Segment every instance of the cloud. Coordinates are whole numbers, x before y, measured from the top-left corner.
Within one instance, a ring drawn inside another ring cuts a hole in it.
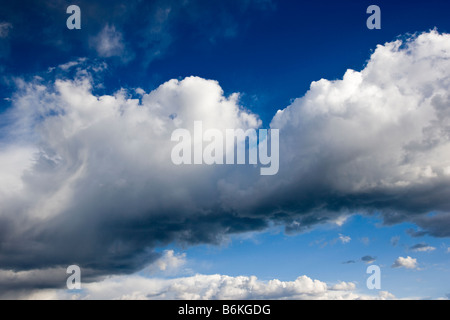
[[[2,245],[0,264],[3,269],[15,272],[66,267],[71,264],[94,270],[97,275],[131,273],[160,258],[155,249],[174,242],[184,245],[204,243],[220,244],[230,234],[262,230],[273,224],[286,226],[286,231],[301,232],[355,213],[368,214],[379,212],[387,224],[413,222],[431,236],[444,237],[450,234],[450,222],[448,196],[450,188],[450,139],[447,128],[450,122],[450,35],[430,31],[404,41],[397,41],[378,46],[361,72],[348,70],[342,80],[313,82],[310,91],[274,116],[270,126],[280,131],[280,171],[275,177],[261,177],[257,168],[250,166],[174,166],[170,160],[172,131],[180,127],[192,131],[194,121],[202,120],[205,129],[259,128],[262,124],[257,115],[240,106],[239,93],[227,95],[216,81],[194,77],[168,81],[152,91],[125,89],[109,94],[97,95],[95,88],[101,85],[88,61],[80,62],[72,79],[56,74],[54,79],[16,79],[17,91],[12,98],[12,107],[5,116],[8,120],[0,151],[0,165],[2,177],[0,181],[0,241]],[[122,34],[111,25],[103,29],[95,45],[103,56],[121,56],[125,50]],[[340,235],[338,241],[349,243],[351,237]],[[399,257],[398,266],[409,259]],[[12,164],[6,161],[13,158],[17,160]]]
[[[444,212],[430,217],[425,215],[419,216],[412,220],[415,223],[425,231],[415,233],[414,236],[431,235],[437,237],[450,237],[450,212]]]
[[[139,31],[140,39],[138,46],[145,51],[143,58],[143,62],[144,66],[147,66],[154,60],[161,57],[166,54],[170,46],[173,42],[174,36],[170,30],[171,25],[175,22],[175,19],[179,14],[180,9],[177,5],[165,4],[152,10],[152,19],[149,19],[146,25]]]
[[[402,257],[397,258],[394,262],[392,266],[392,268],[401,268],[403,267],[407,269],[416,269],[417,267],[417,259],[414,259],[408,256],[406,258]]]
[[[365,295],[357,293],[355,283],[343,282],[330,286],[321,281],[312,279],[306,276],[300,276],[294,281],[282,281],[275,279],[268,281],[262,281],[254,276],[244,276],[232,277],[224,275],[204,275],[198,274],[194,276],[171,279],[157,278],[147,278],[140,276],[116,276],[108,278],[100,282],[85,284],[82,293],[76,294],[61,290],[41,290],[22,297],[24,299],[134,299],[146,299],[227,300],[260,299],[264,300],[269,299],[296,299],[321,300],[325,299],[338,300],[377,299],[391,299],[395,298],[391,293],[383,292],[376,296]]]
[[[396,247],[398,245],[400,238],[399,236],[395,236],[391,238],[390,242],[392,246]]]
[[[67,57],[78,56],[99,57],[118,61],[125,64],[135,61],[138,68],[147,67],[154,60],[170,54],[172,47],[183,51],[183,48],[176,48],[181,33],[183,38],[192,37],[186,41],[189,45],[210,46],[212,38],[217,42],[225,38],[238,36],[241,30],[252,22],[249,16],[271,12],[275,7],[274,2],[267,0],[229,0],[219,4],[201,0],[178,1],[174,0],[156,0],[152,1],[130,0],[125,4],[119,0],[101,1],[78,0],[77,4],[81,9],[81,30],[69,34],[65,24],[67,3],[57,0],[42,4],[35,1],[27,2],[27,10],[18,10],[14,3],[3,3],[2,12],[4,17],[8,17],[8,21],[0,21],[0,39],[14,35],[14,40],[21,44],[18,48],[10,47],[0,42],[0,57],[7,55],[11,49],[13,55],[20,54],[20,48],[25,47],[35,50],[43,50],[43,45],[48,46],[45,55],[58,62],[62,55]],[[10,32],[13,25],[15,32]]]
[[[127,62],[133,58],[133,55],[126,46],[123,38],[123,34],[117,30],[115,26],[106,25],[100,32],[97,36],[91,38],[90,41],[91,46],[95,48],[96,51],[99,56],[104,58],[119,57],[123,62]]]
[[[410,228],[406,230],[406,232],[407,234],[414,238],[421,237],[425,236],[429,232],[421,230],[416,230],[412,228]]]
[[[13,27],[12,23],[8,22],[0,22],[0,57],[3,61],[2,60],[2,64],[0,67],[0,71],[3,71],[6,64],[5,63],[6,59],[3,59],[9,56],[11,50],[10,39],[10,31],[11,31]]]
[[[155,274],[162,273],[167,276],[168,275],[173,275],[179,273],[186,263],[186,254],[175,254],[173,250],[167,250],[163,253],[162,257],[146,268],[140,272],[154,276]]]
[[[343,212],[354,211],[370,214],[380,212],[386,225],[407,221],[415,223],[432,236],[445,237],[450,235],[448,195],[450,191],[450,168],[447,160],[450,150],[450,143],[446,128],[450,119],[448,108],[450,101],[450,35],[431,31],[405,41],[398,41],[379,45],[362,71],[348,70],[342,80],[331,81],[323,79],[313,82],[309,91],[286,108],[277,112],[271,123],[271,127],[279,129],[282,134],[280,144],[281,164],[277,182],[250,198],[252,205],[258,203],[257,208],[266,212],[275,211],[285,216],[288,222],[293,216],[303,227],[330,221]],[[236,201],[236,210],[250,201]],[[426,214],[432,211],[438,212],[430,217]],[[242,191],[237,187],[235,195]]]
[[[418,252],[428,252],[436,250],[436,248],[424,243],[420,243],[410,247],[410,250]]]
[[[240,107],[236,93],[226,98],[217,82],[194,77],[169,81],[150,93],[144,94],[140,100],[129,98],[127,92],[122,90],[113,95],[96,96],[92,94],[93,79],[82,69],[74,80],[62,80],[46,83],[40,77],[29,83],[18,81],[19,91],[13,99],[13,107],[6,116],[12,121],[8,147],[1,149],[0,209],[1,241],[0,263],[5,270],[45,269],[76,264],[84,268],[92,268],[103,274],[132,272],[161,257],[153,248],[176,241],[183,244],[208,243],[220,243],[226,234],[260,230],[267,225],[263,218],[236,215],[221,209],[216,183],[225,177],[231,168],[226,166],[218,170],[212,167],[178,167],[172,164],[170,156],[173,145],[170,141],[171,134],[178,126],[192,130],[194,120],[202,120],[205,129],[255,128],[260,125],[259,118]],[[177,118],[169,117],[176,112]]]
[[[7,22],[0,22],[0,38],[4,38],[8,37],[10,31],[13,27],[11,23]]]
[[[351,240],[352,239],[348,236],[344,236],[346,235],[339,234],[338,240],[342,242],[340,243],[346,244],[350,242]]]
[[[333,285],[331,288],[331,290],[344,291],[352,291],[356,289],[356,285],[354,283],[350,282],[344,282],[342,281],[337,284]]]
[[[70,61],[66,63],[60,65],[57,67],[64,71],[67,71],[72,68],[76,66],[79,66],[88,59],[84,58],[79,58],[79,59],[72,61]],[[53,71],[52,69],[51,71]]]
[[[376,257],[373,257],[368,255],[363,257],[362,256],[361,261],[362,261],[367,264],[370,264],[374,262],[375,260],[376,262]]]

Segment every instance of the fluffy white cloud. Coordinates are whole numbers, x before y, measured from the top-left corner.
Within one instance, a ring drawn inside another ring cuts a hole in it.
[[[420,35],[404,49],[402,41],[396,41],[377,48],[364,70],[360,72],[348,70],[342,80],[331,81],[323,79],[312,83],[310,91],[302,98],[297,100],[289,107],[277,113],[272,122],[271,127],[282,129],[288,142],[285,147],[292,160],[301,161],[297,168],[306,177],[306,170],[314,169],[325,162],[334,164],[326,172],[327,181],[338,191],[347,193],[383,189],[387,190],[423,184],[432,181],[449,181],[449,141],[445,130],[449,120],[448,106],[450,97],[448,91],[450,84],[450,35],[440,35],[435,32]]]
[[[224,275],[197,275],[193,276],[171,279],[146,278],[139,276],[118,276],[108,278],[100,282],[85,284],[81,293],[75,294],[61,290],[43,290],[21,297],[25,299],[177,299],[200,300],[269,299],[296,299],[321,300],[325,299],[336,300],[379,299],[395,299],[393,295],[387,292],[381,292],[376,296],[363,295],[358,293],[354,284],[343,282],[330,287],[326,283],[303,276],[299,277],[294,281],[281,281],[277,279],[266,281],[262,281],[253,276],[244,276],[232,277]]]
[[[255,207],[259,210],[282,212],[287,222],[295,221],[304,228],[308,228],[311,224],[334,220],[343,213],[354,211],[370,213],[381,212],[386,223],[396,223],[407,220],[415,222],[428,232],[439,237],[450,234],[448,211],[450,207],[448,200],[450,188],[450,137],[448,130],[450,123],[450,35],[431,31],[406,41],[400,40],[378,46],[362,71],[347,70],[342,80],[331,81],[323,79],[312,83],[309,91],[286,108],[277,112],[271,123],[272,128],[280,129],[280,172],[269,184],[264,180],[248,189],[235,185],[225,188],[229,198],[240,199],[231,203],[234,210],[248,210]],[[439,213],[432,217],[425,217],[421,215],[433,210]]]
[[[409,256],[405,257],[407,258],[402,257],[398,257],[394,262],[392,266],[394,268],[399,268],[403,267],[407,269],[416,269],[417,267],[417,259],[412,258]]]
[[[78,76],[73,80],[57,80],[53,83],[45,83],[41,77],[30,83],[18,80],[19,91],[13,98],[13,107],[6,116],[9,120],[7,147],[0,150],[0,190],[2,230],[0,237],[4,250],[0,256],[4,268],[17,268],[31,260],[42,268],[71,264],[74,260],[81,265],[95,261],[104,268],[135,269],[157,257],[152,251],[156,245],[173,241],[188,242],[218,242],[228,230],[243,231],[256,229],[253,220],[243,217],[244,224],[214,208],[220,208],[217,181],[224,178],[233,168],[224,166],[220,169],[204,166],[174,166],[170,157],[173,144],[170,139],[173,131],[181,127],[192,131],[195,120],[203,121],[203,129],[215,128],[221,130],[239,128],[246,130],[261,125],[258,117],[239,106],[237,93],[226,97],[217,82],[194,77],[169,81],[150,93],[141,93],[141,99],[131,99],[126,91],[119,91],[114,95],[94,96],[93,92],[93,79],[78,65]],[[41,245],[33,246],[37,236]]]

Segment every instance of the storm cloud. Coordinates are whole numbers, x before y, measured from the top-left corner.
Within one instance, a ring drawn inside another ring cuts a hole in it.
[[[2,115],[8,124],[2,127],[0,143],[0,264],[5,271],[50,270],[76,264],[91,271],[92,277],[137,271],[161,256],[154,249],[174,242],[185,245],[205,243],[219,244],[230,234],[266,229],[270,225],[284,225],[287,232],[299,232],[355,213],[366,214],[380,212],[386,224],[413,222],[431,236],[447,238],[450,234],[450,159],[450,35],[430,31],[404,41],[397,41],[378,46],[361,72],[348,70],[342,80],[313,82],[308,92],[274,117],[269,127],[280,130],[280,170],[276,176],[260,177],[258,168],[251,166],[175,166],[171,161],[171,133],[178,128],[193,129],[194,121],[203,121],[204,129],[212,128],[220,130],[260,128],[262,124],[257,115],[240,105],[239,94],[225,95],[218,82],[195,77],[168,81],[149,93],[139,87],[99,96],[94,91],[99,84],[89,60],[82,60],[66,68],[75,75],[56,74],[54,79],[15,79],[17,90],[12,99],[12,108]]]

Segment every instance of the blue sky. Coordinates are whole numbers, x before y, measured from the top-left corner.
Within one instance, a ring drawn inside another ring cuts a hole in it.
[[[367,267],[373,264],[380,265],[382,273],[382,289],[394,293],[397,297],[422,298],[439,298],[446,289],[445,279],[449,278],[449,258],[447,253],[448,241],[429,237],[421,238],[419,241],[408,236],[404,231],[414,226],[407,224],[386,227],[381,227],[379,219],[354,216],[341,227],[324,227],[307,233],[291,236],[276,232],[255,235],[250,239],[243,239],[238,237],[223,247],[201,246],[187,250],[187,256],[192,258],[193,268],[204,273],[217,273],[235,276],[243,275],[256,275],[261,279],[270,280],[276,278],[286,281],[294,279],[300,274],[306,274],[316,279],[320,279],[329,283],[336,283],[340,281],[354,281],[362,292],[371,293],[366,287],[366,281],[369,275],[366,274]],[[408,255],[415,257],[420,263],[420,271],[412,270],[402,270],[391,268],[393,262],[397,257]],[[431,252],[415,252],[410,249],[413,245],[424,242],[437,249]],[[375,262],[367,263],[360,260],[367,255],[376,258]],[[350,236],[351,240],[345,244],[338,240],[340,235]],[[391,241],[398,237],[398,244],[394,246]],[[201,269],[202,262],[207,264]]]
[[[450,3],[443,1],[285,1],[281,0],[185,1],[27,1],[1,2],[0,29],[0,163],[4,186],[0,185],[0,231],[7,230],[0,238],[0,283],[10,283],[4,272],[46,272],[73,262],[88,270],[87,281],[101,284],[106,275],[128,276],[165,260],[183,266],[174,273],[143,274],[166,279],[200,275],[254,276],[266,282],[272,279],[289,282],[302,275],[325,282],[330,287],[342,281],[356,285],[347,291],[374,298],[379,291],[366,289],[366,269],[371,263],[382,267],[382,290],[400,298],[446,298],[450,293],[450,253],[447,179],[449,147],[446,134],[448,72],[446,67]],[[209,112],[197,110],[192,101],[227,101],[233,93],[239,93],[235,126],[246,124],[242,110],[262,120],[262,128],[281,128],[281,171],[275,179],[256,178],[249,167],[236,169],[207,168],[182,171],[163,161],[169,141],[158,140],[168,127],[166,111],[184,121],[194,115],[227,124],[226,117],[213,107]],[[81,8],[81,30],[68,30],[66,8],[73,3]],[[381,8],[381,30],[368,30],[366,8],[373,3]],[[35,287],[59,290],[65,285],[42,277],[38,281],[24,280],[35,295]],[[359,82],[347,70],[362,71],[361,86],[347,97],[348,88]],[[399,257],[416,259],[413,266],[392,267]],[[148,117],[135,110],[123,111],[135,103],[148,109]],[[11,283],[11,292],[0,292],[0,297],[19,297]],[[63,243],[77,247],[70,256]],[[16,217],[26,217],[26,227],[21,227]],[[399,48],[391,49],[395,40],[404,41]],[[92,111],[98,101],[106,105]],[[372,115],[374,127],[365,122]],[[71,292],[62,290],[58,299]],[[309,113],[309,103],[317,108]]]
[[[449,5],[441,1],[426,2],[420,1],[404,2],[379,1],[383,17],[381,30],[368,30],[365,26],[368,16],[365,12],[371,1],[312,1],[304,2],[280,1],[276,2],[264,1],[257,2],[243,13],[239,5],[216,2],[201,1],[193,8],[198,10],[198,20],[183,17],[186,13],[182,12],[160,38],[171,37],[170,44],[149,66],[143,67],[142,56],[152,53],[153,47],[143,48],[131,62],[124,64],[117,57],[107,61],[114,71],[105,76],[108,91],[113,91],[121,87],[133,87],[140,86],[150,90],[171,79],[194,75],[219,81],[226,92],[240,92],[244,94],[244,103],[262,117],[266,124],[277,110],[288,106],[291,99],[299,97],[308,90],[311,82],[323,78],[331,80],[341,78],[347,69],[361,70],[377,44],[383,44],[405,34],[426,31],[437,27],[440,32],[448,32],[449,24],[446,13]],[[61,38],[52,43],[52,35],[45,39],[29,39],[29,33],[11,41],[9,58],[4,60],[8,73],[31,75],[78,57],[98,58],[95,51],[87,47],[88,38],[96,33],[104,25],[120,21],[131,48],[139,48],[140,35],[145,32],[145,28],[153,19],[152,7],[171,8],[171,1],[149,1],[148,11],[134,12],[130,15],[137,15],[132,24],[119,13],[111,13],[111,5],[100,2],[94,4],[93,19],[84,18],[81,31],[64,29],[67,14],[57,15],[57,7],[52,8],[52,16],[46,17],[46,5],[37,5],[33,14],[19,10],[20,4],[16,4],[11,10],[19,16],[26,15],[30,20],[26,26],[20,25],[24,29],[51,29]],[[225,16],[224,22],[212,18],[214,14]],[[228,28],[234,31],[227,34]]]

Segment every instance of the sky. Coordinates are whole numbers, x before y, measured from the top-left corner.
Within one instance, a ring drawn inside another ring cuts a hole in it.
[[[450,295],[450,36],[449,3],[442,1],[300,1],[272,0],[46,1],[0,1],[0,231],[0,299],[448,299]],[[260,176],[259,165],[175,165],[172,160],[172,133],[181,128],[192,132],[198,120],[207,128],[224,133],[229,129],[279,130],[279,169],[274,175]],[[81,289],[72,290],[66,287],[68,265],[78,265],[81,270]],[[381,9],[381,29],[367,28],[368,6],[375,4]],[[367,288],[368,266],[380,266],[381,288]],[[80,29],[67,28],[69,5],[80,7]]]

